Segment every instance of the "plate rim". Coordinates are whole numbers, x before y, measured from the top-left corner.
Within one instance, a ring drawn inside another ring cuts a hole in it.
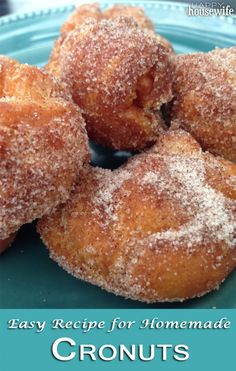
[[[16,12],[12,14],[3,16],[0,17],[0,27],[19,21],[32,18],[44,16],[52,14],[62,13],[72,11],[74,10],[77,4],[74,2],[69,3],[71,4],[66,5],[44,8],[46,9],[40,9],[27,12]],[[136,0],[128,1],[124,0],[116,1],[110,1],[106,0],[101,2],[103,6],[107,6],[112,5],[116,3],[123,3],[136,6],[143,6],[147,8],[153,7],[157,9],[160,8],[175,10],[185,10],[189,3],[183,2],[164,1],[162,0],[157,2],[156,0]],[[227,24],[236,25],[236,14],[229,16],[222,16],[224,15],[217,16],[215,15],[210,17],[209,19],[216,19],[221,22]],[[86,3],[86,0],[83,2]]]

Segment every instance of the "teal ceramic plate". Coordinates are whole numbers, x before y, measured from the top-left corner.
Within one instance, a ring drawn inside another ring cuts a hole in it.
[[[181,304],[173,304],[149,305],[117,297],[89,284],[85,283],[70,276],[49,259],[47,250],[36,233],[34,224],[25,226],[21,229],[13,246],[0,257],[0,308],[123,308],[236,308],[236,271],[229,277],[219,290],[199,299],[190,300]],[[197,51],[208,51],[215,47],[226,47],[234,45],[236,38],[236,19],[220,17],[188,17],[186,11],[187,5],[166,2],[133,1],[132,4],[142,5],[155,24],[159,32],[172,42],[177,53],[181,53]],[[20,61],[41,66],[46,63],[53,43],[58,34],[60,26],[72,10],[73,6],[61,8],[45,10],[33,13],[0,18],[0,53],[19,59]],[[93,146],[93,162],[98,165],[112,168],[117,166],[126,159],[129,154],[125,153],[116,153]],[[102,8],[107,7],[108,3],[101,2]]]

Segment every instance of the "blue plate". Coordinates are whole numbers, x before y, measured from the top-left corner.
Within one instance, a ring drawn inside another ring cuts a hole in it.
[[[131,308],[236,308],[236,271],[232,274],[220,288],[220,290],[207,295],[199,299],[190,300],[180,304],[163,304],[149,305],[117,297],[89,284],[85,283],[70,276],[48,258],[48,252],[41,242],[35,230],[35,224],[22,227],[14,244],[9,250],[0,257],[0,308]],[[172,42],[177,53],[182,53],[198,51],[208,51],[216,47],[228,47],[235,44],[236,36],[236,17],[191,17],[187,15],[188,5],[168,2],[133,1],[129,4],[142,6],[154,23],[158,32],[164,36]],[[8,17],[0,17],[0,54],[5,54],[26,63],[42,66],[47,62],[53,43],[57,36],[61,25],[75,7],[69,6],[61,8],[52,9],[26,14],[18,14]],[[105,150],[93,145],[93,161],[96,165],[112,168],[116,167],[129,157],[128,153]],[[102,9],[106,8],[111,2],[101,2]]]

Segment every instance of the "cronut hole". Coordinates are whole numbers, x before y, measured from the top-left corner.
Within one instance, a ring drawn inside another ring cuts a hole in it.
[[[146,73],[145,74],[138,78],[135,92],[136,96],[132,103],[135,106],[139,108],[147,108],[150,112],[155,114],[158,116],[159,120],[162,120],[164,129],[169,129],[171,120],[170,117],[170,108],[173,102],[169,102],[162,105],[159,110],[156,110],[150,107],[146,107],[146,103],[148,100],[149,95],[153,100],[153,97],[151,97],[153,91],[154,79],[154,68],[152,68]]]

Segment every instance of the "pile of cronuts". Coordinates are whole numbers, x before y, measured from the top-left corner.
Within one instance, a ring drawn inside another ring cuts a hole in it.
[[[147,302],[180,301],[202,295],[216,288],[236,266],[236,47],[186,55],[176,55],[170,43],[155,32],[153,25],[141,8],[121,5],[115,5],[102,13],[98,4],[87,4],[77,8],[61,28],[61,33],[54,46],[47,66],[43,69],[19,63],[4,56],[0,57],[0,251],[11,244],[18,229],[24,224],[39,218],[38,230],[53,259],[71,274],[119,295]],[[114,150],[126,150],[137,153],[115,171],[91,166],[88,139],[96,143]]]

